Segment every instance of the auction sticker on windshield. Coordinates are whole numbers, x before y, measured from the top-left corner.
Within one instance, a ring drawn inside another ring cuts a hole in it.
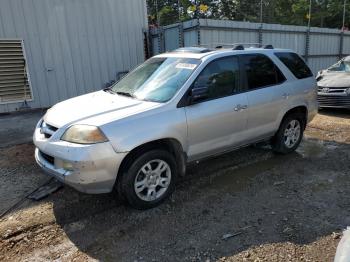
[[[183,69],[188,69],[193,70],[196,66],[196,64],[184,63],[178,63],[176,66],[176,68]]]

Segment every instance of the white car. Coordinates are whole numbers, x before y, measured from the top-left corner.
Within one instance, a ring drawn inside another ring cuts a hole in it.
[[[332,66],[325,70],[321,70],[316,78],[318,86],[318,101],[321,108],[329,107],[334,108],[345,108],[350,109],[350,56],[347,56]]]
[[[177,176],[185,175],[186,163],[222,153],[264,140],[271,142],[274,151],[285,154],[293,151],[299,146],[306,124],[317,114],[316,82],[310,70],[301,58],[290,50],[267,48],[244,48],[241,44],[231,48],[209,49],[196,47],[179,49],[172,52],[155,56],[139,66],[117,83],[109,88],[67,100],[53,106],[37,124],[33,139],[36,147],[35,156],[37,162],[46,172],[83,193],[106,193],[116,189],[133,207],[142,209],[157,206],[173,192]]]

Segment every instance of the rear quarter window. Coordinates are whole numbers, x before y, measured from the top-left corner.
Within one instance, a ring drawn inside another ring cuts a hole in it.
[[[302,59],[297,54],[289,52],[277,52],[275,54],[284,65],[293,73],[296,78],[301,79],[311,77],[313,76],[312,72]]]

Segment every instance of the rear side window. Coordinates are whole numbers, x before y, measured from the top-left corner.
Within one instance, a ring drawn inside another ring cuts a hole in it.
[[[311,71],[307,65],[305,63],[297,54],[289,52],[277,52],[279,53],[275,53],[275,54],[283,63],[294,75],[296,78],[301,79],[306,78],[314,76],[313,75]]]
[[[193,88],[208,87],[208,100],[231,95],[239,91],[239,66],[237,57],[226,57],[214,61],[208,64],[199,75],[194,83]]]
[[[246,74],[247,79],[248,89],[251,90],[268,86],[275,85],[279,84],[285,81],[285,77],[271,59],[266,56],[262,54],[251,54],[247,55],[242,55],[241,58],[243,68]]]

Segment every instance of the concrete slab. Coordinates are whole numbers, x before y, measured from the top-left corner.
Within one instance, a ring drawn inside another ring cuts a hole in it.
[[[0,148],[26,143],[31,141],[34,129],[36,124],[41,117],[45,114],[46,110],[34,110],[36,111],[18,112],[4,115],[0,115]]]

